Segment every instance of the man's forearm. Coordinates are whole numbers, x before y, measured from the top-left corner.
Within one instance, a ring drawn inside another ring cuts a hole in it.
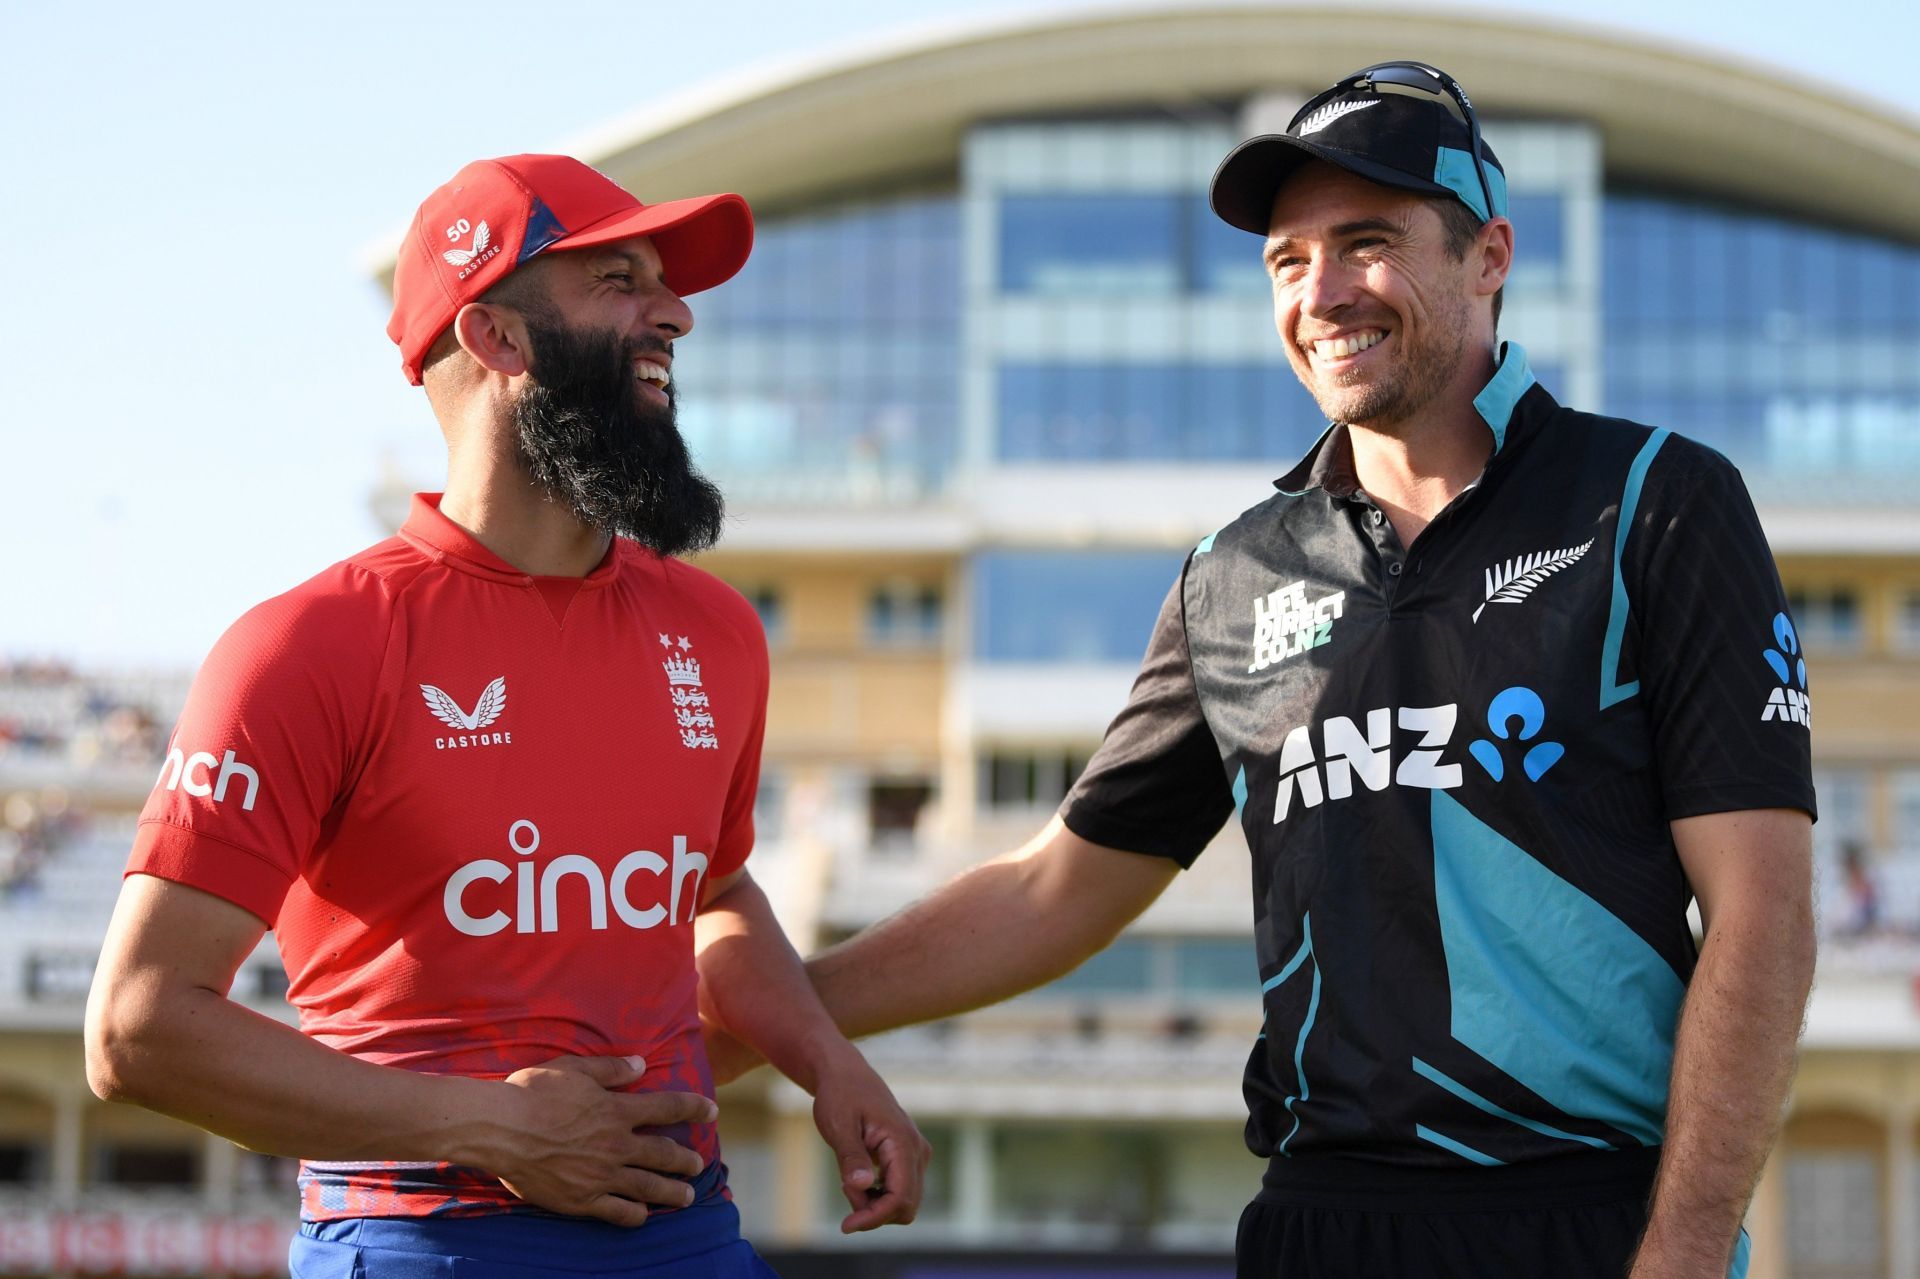
[[[1778,1128],[1791,1081],[1814,963],[1811,919],[1730,921],[1708,932],[1679,1023],[1671,1084],[1666,1139],[1648,1225],[1633,1273],[1637,1279],[1725,1275],[1743,1218]]]
[[[775,918],[762,889],[750,878],[742,878],[701,908],[696,920],[696,948],[703,1018],[750,1046],[772,1065],[811,1094],[818,1090],[819,1072],[846,1041],[818,999],[799,958]]]
[[[967,871],[932,894],[808,961],[806,969],[830,1014],[850,1038],[952,1016],[1003,1000],[1065,975],[1107,945],[1165,889],[1179,871],[1175,862],[1094,846],[1072,835],[1057,817],[1027,846]]]
[[[237,1004],[212,989],[197,989],[149,997],[127,990],[89,1020],[89,1077],[99,1095],[160,1111],[263,1153],[329,1160],[371,1159],[484,1163],[487,1146],[499,1136],[500,1086],[484,1081],[423,1074],[366,1063],[312,1041],[298,1031]]]

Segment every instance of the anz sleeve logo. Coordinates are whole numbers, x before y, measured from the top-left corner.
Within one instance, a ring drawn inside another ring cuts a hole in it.
[[[1761,722],[1777,720],[1811,727],[1811,704],[1807,689],[1807,668],[1791,621],[1784,611],[1773,618],[1773,637],[1776,645],[1763,649],[1762,657],[1780,684],[1770,691],[1761,715]]]

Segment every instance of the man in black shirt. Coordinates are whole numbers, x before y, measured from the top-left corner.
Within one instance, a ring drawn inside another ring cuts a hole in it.
[[[1278,329],[1293,369],[1334,424],[1270,497],[1198,545],[1166,601],[1131,698],[1055,820],[1029,846],[969,873],[809,965],[828,1008],[851,1034],[955,1014],[1060,976],[1113,939],[1237,811],[1251,851],[1265,1026],[1246,1066],[1247,1143],[1270,1167],[1239,1228],[1242,1276],[1722,1276],[1746,1271],[1742,1217],[1782,1111],[1811,973],[1809,701],[1805,666],[1766,542],[1736,469],[1721,455],[1667,431],[1562,409],[1494,328],[1513,245],[1502,172],[1456,83],[1430,67],[1396,62],[1357,72],[1303,108],[1285,133],[1243,143],[1214,176],[1213,209],[1229,223],[1264,234]],[[1696,897],[1706,931],[1697,947],[1686,914]]]

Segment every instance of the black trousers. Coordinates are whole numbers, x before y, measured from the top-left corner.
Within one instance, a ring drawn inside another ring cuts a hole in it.
[[[1622,1279],[1644,1227],[1659,1150],[1579,1154],[1523,1166],[1450,1170],[1407,1169],[1362,1161],[1304,1157],[1273,1161],[1260,1193],[1241,1215],[1236,1247],[1238,1279]],[[1731,1275],[1745,1273],[1744,1245]]]

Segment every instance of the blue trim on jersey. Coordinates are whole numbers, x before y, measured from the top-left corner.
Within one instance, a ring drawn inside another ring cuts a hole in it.
[[[1448,1076],[1419,1057],[1413,1057],[1412,1064],[1414,1071],[1452,1094],[1487,1113],[1527,1128],[1548,1137],[1580,1143],[1602,1150],[1613,1150],[1613,1146],[1603,1140],[1562,1130],[1507,1110]]]
[[[1415,1132],[1418,1137],[1475,1163],[1484,1166],[1504,1166],[1505,1162],[1437,1132],[1423,1125],[1416,1124]]]
[[[1299,1033],[1294,1059],[1299,1091],[1295,1096],[1289,1096],[1284,1103],[1286,1110],[1295,1117],[1293,1127],[1279,1145],[1279,1154],[1291,1158],[1287,1146],[1300,1129],[1301,1119],[1294,1109],[1295,1102],[1309,1099],[1310,1092],[1303,1061],[1305,1045],[1317,1015],[1321,990],[1321,971],[1316,957],[1313,967],[1313,977],[1308,1009]],[[1282,974],[1271,981],[1263,990],[1279,983],[1297,967],[1303,958],[1312,957],[1312,943],[1309,913],[1302,918],[1303,941],[1301,949]]]
[[[1237,816],[1242,813],[1249,794],[1246,772],[1244,766],[1239,769],[1233,782],[1231,790]]]
[[[1309,956],[1311,951],[1310,930],[1306,938],[1291,959],[1285,964],[1280,972],[1263,983],[1261,989],[1263,994],[1270,991],[1287,980]],[[1306,927],[1307,918],[1303,917],[1303,928]]]
[[[1493,433],[1496,453],[1503,449],[1507,430],[1519,400],[1538,381],[1530,368],[1524,348],[1514,341],[1503,344],[1495,374],[1473,401],[1474,407]]]
[[[1193,553],[1197,555],[1207,553],[1211,551],[1218,536],[1219,529],[1205,537],[1198,543]]]
[[[1482,191],[1478,169],[1470,152],[1464,149],[1441,147],[1437,149],[1433,181],[1451,190],[1484,221],[1495,215],[1506,216],[1509,207],[1507,180],[1499,168],[1490,164],[1484,166],[1487,185],[1495,206],[1491,213],[1486,207],[1486,196]]]
[[[1661,1142],[1677,1021],[1685,987],[1664,959],[1619,918],[1476,817],[1447,792],[1432,791],[1431,820],[1436,898],[1451,997],[1453,1036],[1460,1042],[1564,1113],[1609,1124],[1650,1146]]]
[[[1657,428],[1640,449],[1629,469],[1618,514],[1613,562],[1613,591],[1602,657],[1599,708],[1604,710],[1635,695],[1640,687],[1638,680],[1623,685],[1618,682],[1620,657],[1629,610],[1622,566],[1625,547],[1646,475],[1655,456],[1672,432]]]

